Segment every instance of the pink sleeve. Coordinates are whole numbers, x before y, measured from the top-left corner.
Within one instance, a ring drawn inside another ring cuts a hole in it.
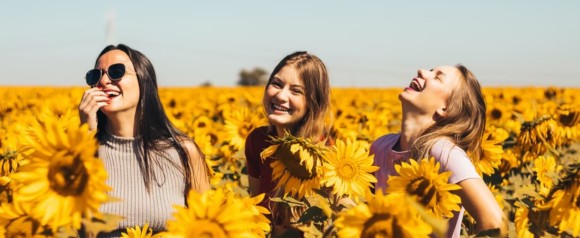
[[[464,180],[474,178],[480,178],[479,174],[477,173],[473,164],[471,160],[467,155],[464,150],[460,148],[451,142],[447,140],[441,140],[436,142],[433,146],[431,150],[431,156],[435,157],[436,161],[440,162],[441,164],[440,172],[451,171],[452,173],[450,177],[448,182],[451,184],[456,184]]]
[[[378,188],[382,189],[384,191],[387,187],[387,181],[390,173],[395,173],[390,170],[392,165],[391,159],[387,158],[388,157],[388,153],[398,138],[398,134],[390,134],[383,136],[373,142],[371,145],[369,153],[370,155],[374,155],[374,160],[373,165],[380,167],[374,174],[378,182],[375,185],[375,189]]]

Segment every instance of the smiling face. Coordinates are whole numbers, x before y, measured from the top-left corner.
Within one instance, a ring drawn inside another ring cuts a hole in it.
[[[107,94],[110,99],[110,104],[99,109],[106,115],[111,115],[112,113],[125,112],[135,113],[139,101],[140,93],[139,84],[134,67],[128,55],[124,52],[120,50],[111,50],[100,57],[97,62],[96,68],[106,70],[108,70],[109,66],[120,63],[125,65],[125,75],[118,81],[113,81],[109,78],[108,74],[104,74],[97,87]]]
[[[403,111],[413,111],[431,116],[438,112],[441,113],[447,108],[449,98],[453,90],[457,88],[461,75],[458,69],[452,66],[441,66],[430,70],[426,70],[420,69],[416,77],[412,79],[410,84],[399,96],[400,101],[401,99]]]
[[[291,65],[286,65],[276,74],[275,74],[270,83],[266,86],[266,90],[263,99],[263,104],[270,124],[274,125],[279,132],[282,129],[288,129],[290,132],[296,124],[302,120],[306,113],[307,108],[304,85],[295,67]]]

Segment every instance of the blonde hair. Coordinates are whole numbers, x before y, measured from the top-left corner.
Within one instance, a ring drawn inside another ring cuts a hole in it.
[[[480,84],[474,74],[464,66],[459,64],[455,67],[460,71],[461,77],[459,84],[454,89],[447,100],[446,116],[436,120],[435,124],[424,130],[411,147],[411,157],[419,159],[430,157],[430,151],[435,142],[442,138],[446,138],[462,149],[467,152],[477,152],[470,155],[474,163],[480,159],[480,155],[479,150],[486,123],[486,106]]]
[[[297,72],[304,86],[307,110],[303,118],[290,131],[293,135],[312,139],[316,141],[324,140],[328,134],[329,129],[324,120],[331,117],[330,106],[330,92],[329,77],[324,63],[317,57],[304,51],[299,51],[286,56],[281,60],[272,72],[266,85],[266,89],[271,83],[275,75],[285,66],[292,66]],[[273,130],[273,125],[270,125],[270,130]]]

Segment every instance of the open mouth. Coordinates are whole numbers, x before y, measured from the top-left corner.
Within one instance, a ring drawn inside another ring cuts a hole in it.
[[[291,110],[287,108],[276,104],[271,104],[273,109],[276,111],[288,112]]]
[[[120,95],[120,93],[115,91],[105,91],[105,95],[106,93],[107,97],[112,98],[116,97]]]
[[[423,88],[419,83],[418,80],[414,79],[416,80],[413,80],[409,86],[409,88],[414,89],[412,90],[420,92],[424,89]]]

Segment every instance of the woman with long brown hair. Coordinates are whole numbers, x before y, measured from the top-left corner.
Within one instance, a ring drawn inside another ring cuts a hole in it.
[[[255,129],[248,136],[246,140],[245,151],[247,162],[247,169],[249,180],[249,191],[251,195],[265,193],[266,197],[261,205],[270,208],[274,207],[268,200],[276,194],[275,188],[276,184],[272,179],[272,169],[270,165],[273,160],[272,156],[262,160],[259,153],[271,145],[269,137],[284,137],[286,132],[294,136],[311,139],[315,142],[323,142],[332,141],[328,138],[330,127],[324,123],[330,116],[330,89],[328,73],[324,64],[319,58],[306,52],[300,51],[288,55],[280,61],[271,74],[266,85],[262,103],[270,125]],[[278,214],[272,214],[274,226],[284,222],[287,217],[279,218]]]

